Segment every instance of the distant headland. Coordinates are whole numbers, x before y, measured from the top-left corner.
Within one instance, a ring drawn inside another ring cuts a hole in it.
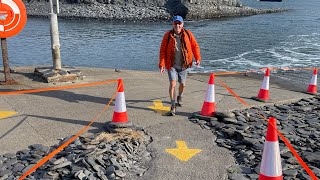
[[[284,9],[256,9],[249,7],[243,6],[239,0],[63,0],[59,2],[60,12],[58,16],[61,18],[70,19],[92,19],[112,21],[141,22],[168,21],[174,15],[178,14],[188,20],[197,20],[210,19],[222,17],[227,17],[244,16],[268,13],[273,13],[287,11]],[[49,11],[49,2],[46,0],[23,0],[26,6],[28,17],[48,17]]]

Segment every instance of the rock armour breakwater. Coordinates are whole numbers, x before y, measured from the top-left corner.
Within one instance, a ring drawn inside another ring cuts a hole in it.
[[[266,13],[272,13],[286,11],[283,9],[256,9],[242,6],[238,0],[228,0],[224,1],[212,0],[193,0],[183,1],[169,0],[165,1],[157,0],[153,1],[143,0],[138,1],[92,0],[66,0],[60,2],[60,12],[58,16],[61,18],[72,19],[93,19],[113,21],[132,21],[137,22],[160,21],[167,21],[175,14],[179,14],[189,20],[197,20],[224,17],[251,15]],[[49,3],[45,1],[24,1],[27,9],[27,13],[29,16],[40,17],[47,17],[49,13]]]

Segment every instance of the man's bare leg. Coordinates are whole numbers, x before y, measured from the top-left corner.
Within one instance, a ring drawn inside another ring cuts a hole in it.
[[[182,102],[182,96],[184,91],[185,85],[184,83],[180,83],[179,88],[179,93],[177,99],[177,104],[178,106],[182,106],[183,105]]]
[[[171,81],[169,87],[169,93],[171,102],[171,106],[174,106],[175,104],[175,93],[176,81]]]
[[[175,93],[176,81],[171,81],[169,87],[169,92],[171,103],[171,108],[169,113],[171,113],[168,115],[175,115],[176,110],[175,107],[175,96],[176,98]]]

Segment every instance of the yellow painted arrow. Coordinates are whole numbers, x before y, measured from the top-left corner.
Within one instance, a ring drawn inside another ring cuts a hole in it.
[[[161,100],[154,100],[153,102],[154,106],[148,106],[148,108],[149,108],[156,111],[157,112],[163,115],[170,111],[170,107],[168,106],[163,106],[163,104]]]
[[[185,141],[176,141],[177,147],[178,148],[172,149],[166,149],[165,151],[171,154],[177,158],[182,161],[187,161],[194,156],[202,151],[203,150],[197,149],[189,149],[187,146]]]
[[[11,116],[15,114],[17,114],[17,112],[11,111],[0,111],[0,119],[4,119],[5,118]]]

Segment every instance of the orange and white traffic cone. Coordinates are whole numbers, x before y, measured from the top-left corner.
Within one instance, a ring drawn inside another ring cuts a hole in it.
[[[122,123],[128,123],[128,118],[126,110],[125,96],[124,92],[124,88],[122,79],[118,79],[118,90],[116,96],[114,111],[113,118],[112,117],[112,122],[113,124]]]
[[[316,94],[317,94],[317,77],[318,69],[316,68],[314,68],[313,76],[312,77],[309,85],[307,91],[307,93]]]
[[[215,98],[214,81],[214,77],[215,77],[213,73],[211,73],[209,80],[208,85],[204,102],[201,110],[200,115],[207,116],[214,116],[215,114]]]
[[[269,83],[270,69],[268,68],[267,67],[266,71],[263,81],[263,82],[257,97],[255,97],[259,100],[260,100],[264,101],[269,100]]]
[[[264,147],[261,164],[260,169],[259,180],[281,180],[283,179],[281,162],[280,151],[277,132],[276,131],[276,119],[272,116],[269,120],[267,131],[266,141],[265,142]]]

